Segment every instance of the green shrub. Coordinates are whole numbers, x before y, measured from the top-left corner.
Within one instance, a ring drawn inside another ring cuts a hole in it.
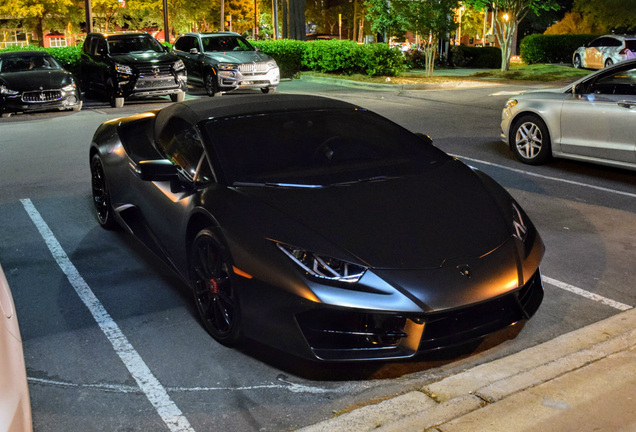
[[[285,40],[250,41],[250,43],[262,51],[262,52],[271,56],[275,59],[280,69],[281,77],[288,78],[292,77],[302,70],[302,56],[306,42],[294,40],[284,39]]]
[[[346,40],[319,40],[306,43],[302,58],[304,67],[313,71],[325,73],[338,73],[348,75],[359,73],[371,76],[395,76],[405,69],[403,54],[398,49],[394,49],[383,43],[360,45],[354,41]]]
[[[358,45],[358,68],[360,72],[370,76],[396,76],[406,69],[404,56],[400,50],[395,48],[391,48],[388,44],[379,43],[364,45]]]
[[[318,72],[339,73],[350,75],[357,70],[358,50],[358,45],[355,41],[327,40],[317,40],[306,43],[302,59],[304,66],[310,70]]]
[[[597,37],[596,35],[548,35],[536,34],[527,36],[520,42],[520,55],[522,60],[528,64],[543,63],[571,63],[573,54],[576,49],[581,46]]]
[[[497,47],[474,47],[462,45],[451,47],[451,66],[466,68],[484,68],[493,69],[501,66],[501,49]]]

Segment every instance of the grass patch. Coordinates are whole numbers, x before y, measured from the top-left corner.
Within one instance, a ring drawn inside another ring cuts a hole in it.
[[[509,71],[505,72],[498,70],[492,70],[476,73],[471,75],[472,77],[516,80],[539,81],[543,81],[547,82],[551,81],[572,80],[578,79],[589,74],[591,71],[576,69],[571,67],[547,64],[535,64],[531,65],[522,65],[512,66]]]

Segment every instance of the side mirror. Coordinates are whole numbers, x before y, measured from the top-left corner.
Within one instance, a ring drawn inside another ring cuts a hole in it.
[[[197,48],[191,48],[189,52],[191,54],[199,54],[199,52]]]
[[[140,161],[137,165],[135,170],[137,175],[141,180],[148,181],[167,181],[176,178],[178,174],[177,168],[167,159],[162,159],[160,160],[150,160]]]
[[[421,139],[427,144],[429,145],[433,145],[433,141],[431,137],[429,135],[422,133],[418,132],[414,134],[419,137]]]

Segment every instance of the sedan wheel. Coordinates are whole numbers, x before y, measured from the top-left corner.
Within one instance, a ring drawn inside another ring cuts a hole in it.
[[[607,59],[605,62],[604,66],[607,67],[611,66],[614,63],[612,59]]]
[[[204,84],[207,95],[211,97],[215,96],[217,92],[216,88],[215,75],[211,72],[207,72],[204,79]]]
[[[581,58],[578,54],[576,55],[575,55],[573,63],[574,68],[580,69],[582,67],[581,62]]]
[[[537,165],[547,162],[551,155],[551,142],[548,130],[545,124],[541,119],[534,115],[524,115],[515,121],[511,131],[511,146],[516,156],[520,161],[528,164]]]
[[[229,346],[234,345],[239,341],[241,336],[239,303],[236,288],[233,283],[229,257],[225,249],[210,230],[200,231],[193,243],[190,264],[190,274],[196,305],[206,329],[217,341]]]
[[[93,202],[99,224],[106,229],[112,229],[116,227],[116,223],[114,219],[110,196],[105,178],[103,166],[100,156],[96,154],[92,157],[91,164],[91,172],[92,186]]]

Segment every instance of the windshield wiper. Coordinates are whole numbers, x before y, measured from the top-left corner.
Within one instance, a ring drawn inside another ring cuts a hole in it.
[[[376,182],[383,181],[400,178],[399,176],[374,176],[372,177],[359,179],[345,182],[335,183],[331,186],[349,186],[349,185],[362,183],[369,182]]]

